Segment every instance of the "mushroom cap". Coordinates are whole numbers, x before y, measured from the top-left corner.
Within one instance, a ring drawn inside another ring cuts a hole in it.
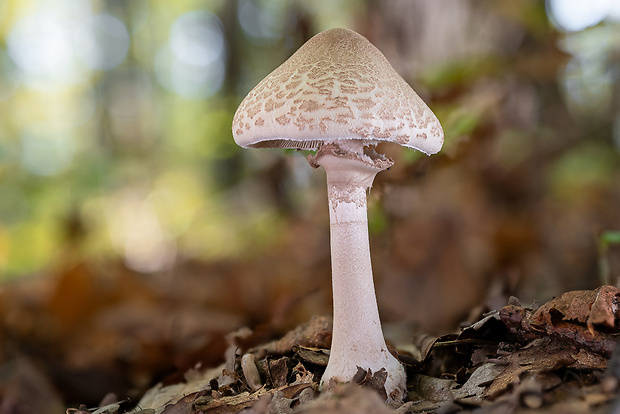
[[[290,58],[272,72],[251,90],[239,106],[233,119],[232,130],[235,141],[239,146],[247,148],[289,148],[313,150],[325,142],[349,139],[361,140],[365,143],[392,142],[430,154],[438,153],[443,143],[443,130],[436,116],[390,64],[382,53],[364,37],[349,29],[332,29],[317,34],[296,51]]]

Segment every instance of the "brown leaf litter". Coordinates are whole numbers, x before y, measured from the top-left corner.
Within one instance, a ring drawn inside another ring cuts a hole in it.
[[[448,413],[517,413],[522,412],[567,413],[604,413],[611,409],[617,395],[619,370],[607,370],[619,335],[618,310],[620,291],[612,285],[593,290],[568,292],[535,309],[522,306],[515,299],[503,307],[485,315],[479,320],[455,333],[436,338],[425,335],[415,335],[412,342],[398,347],[399,357],[406,367],[408,376],[408,394],[405,402],[396,408],[385,405],[385,373],[360,370],[351,383],[337,385],[328,392],[320,392],[318,385],[328,359],[331,324],[328,318],[314,318],[275,341],[251,345],[253,332],[244,328],[228,335],[227,363],[207,371],[199,366],[185,373],[185,381],[168,385],[160,384],[148,391],[131,413],[154,414],[213,414],[244,413],[248,414],[411,413],[443,412]]]

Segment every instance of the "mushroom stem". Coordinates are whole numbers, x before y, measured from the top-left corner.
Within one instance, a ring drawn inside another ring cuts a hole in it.
[[[369,244],[367,210],[367,194],[376,174],[392,165],[392,161],[382,157],[372,158],[359,151],[350,152],[343,146],[328,144],[321,147],[315,156],[309,158],[310,165],[321,166],[326,170],[329,202],[333,298],[333,334],[329,362],[321,381],[322,388],[328,388],[335,382],[351,381],[360,368],[366,371],[371,370],[373,374],[384,368],[387,373],[385,388],[388,401],[401,402],[405,392],[406,378],[403,366],[388,350],[382,332],[374,287]]]

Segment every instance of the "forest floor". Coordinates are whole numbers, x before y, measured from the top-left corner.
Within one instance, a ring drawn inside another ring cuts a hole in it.
[[[127,274],[113,287],[93,282],[86,269],[79,266],[57,278],[53,286],[36,280],[9,284],[0,291],[2,321],[0,357],[0,414],[38,413],[105,414],[119,413],[164,414],[218,413],[277,414],[300,413],[605,413],[620,412],[616,401],[620,378],[620,356],[614,352],[618,330],[620,291],[611,285],[592,290],[567,292],[542,305],[523,306],[514,296],[503,307],[494,310],[472,309],[470,320],[454,332],[435,337],[408,326],[386,326],[390,337],[409,338],[389,344],[407,370],[407,394],[403,404],[386,406],[381,373],[361,372],[355,383],[338,385],[328,392],[320,392],[318,383],[327,363],[331,338],[331,318],[318,315],[282,334],[268,324],[256,324],[253,329],[243,326],[248,321],[226,312],[204,312],[192,305],[192,300],[158,304],[157,295]],[[185,309],[180,313],[170,310],[175,306]]]

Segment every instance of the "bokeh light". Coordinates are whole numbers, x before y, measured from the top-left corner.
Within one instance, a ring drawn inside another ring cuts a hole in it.
[[[238,16],[240,25],[250,40],[257,42],[272,42],[281,38],[282,36],[285,19],[283,13],[285,9],[280,1],[248,0],[241,0],[238,9]]]
[[[85,80],[87,73],[78,63],[72,48],[73,40],[74,22],[60,13],[50,13],[42,11],[24,17],[15,24],[11,31],[7,40],[9,54],[19,67],[22,80],[25,84],[39,88],[46,88],[77,83]]]
[[[605,59],[598,55],[605,50],[599,50],[600,45],[592,48],[578,49],[574,51],[574,57],[570,59],[560,76],[560,80],[562,84],[567,97],[569,106],[573,109],[578,112],[588,113],[593,115],[605,113],[612,101],[613,95],[613,91],[611,87],[615,79],[615,75],[606,64]],[[600,36],[597,37],[600,42]]]
[[[604,117],[613,104],[614,84],[618,79],[617,71],[609,58],[620,45],[620,37],[614,23],[620,15],[620,2],[609,0],[599,0],[584,2],[573,0],[548,0],[546,4],[550,21],[564,33],[559,42],[559,47],[571,56],[559,75],[558,80],[565,96],[567,105],[574,114],[586,116]]]
[[[0,102],[8,100],[14,93],[17,89],[18,85],[17,70],[15,63],[4,50],[0,49]]]
[[[127,187],[113,197],[107,199],[104,208],[106,215],[112,243],[129,268],[145,273],[150,273],[164,270],[173,264],[176,252],[176,244],[173,238],[163,228],[155,210],[152,201],[147,192],[141,192]]]
[[[220,89],[224,81],[225,69],[226,47],[220,20],[212,13],[205,11],[193,11],[180,16],[174,23],[170,32],[169,42],[162,47],[156,58],[155,68],[159,82],[168,89],[186,98],[195,99],[205,98],[214,94]]]
[[[90,69],[103,70],[108,70],[117,66],[123,62],[129,50],[130,40],[129,34],[123,22],[117,18],[108,14],[101,14],[88,17],[83,22],[76,30],[75,36],[76,50],[83,63]]]
[[[563,31],[574,32],[580,31],[597,24],[604,20],[608,15],[615,0],[591,0],[587,1],[575,0],[547,0],[547,4],[548,12],[552,22]]]
[[[22,155],[21,161],[24,168],[31,173],[44,176],[55,175],[65,170],[70,166],[74,156],[75,148],[71,135],[65,130],[56,131],[48,128],[40,128],[29,127],[24,129],[21,135]]]

